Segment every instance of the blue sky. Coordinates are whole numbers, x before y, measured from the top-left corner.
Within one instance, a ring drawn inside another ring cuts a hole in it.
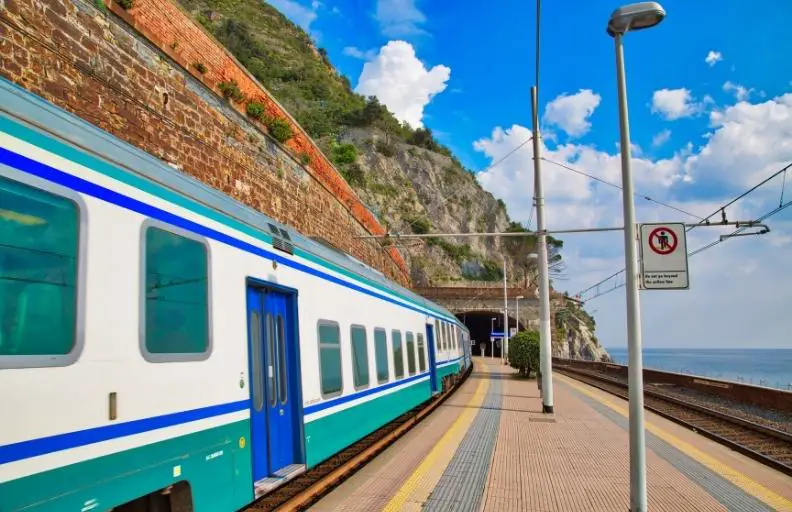
[[[657,28],[626,35],[625,45],[636,190],[701,217],[792,160],[792,40],[787,25],[792,16],[792,3],[782,0],[766,0],[750,7],[736,0],[702,2],[662,1],[668,16]],[[306,30],[327,50],[332,61],[362,94],[376,94],[398,117],[426,125],[472,169],[484,169],[528,138],[530,125],[529,89],[534,82],[535,3],[522,0],[499,0],[490,10],[471,0],[432,2],[425,0],[269,0]],[[771,235],[731,240],[691,260],[691,290],[683,292],[642,292],[646,346],[792,346],[787,334],[792,327],[785,305],[792,303],[792,271],[787,263],[792,249],[792,207],[773,218]],[[571,166],[611,182],[620,183],[614,47],[604,28],[615,4],[543,2],[542,9],[540,104],[546,158]],[[545,163],[548,228],[560,228],[621,225],[621,192]],[[623,243],[621,234],[565,236],[568,278],[555,285],[574,293],[623,267]],[[478,177],[484,187],[505,201],[512,217],[525,223],[531,218],[531,144]],[[623,289],[592,301],[587,307],[596,313],[599,337],[609,346],[625,345]],[[778,205],[782,188],[779,179],[729,209],[729,218],[752,219]],[[638,221],[691,221],[689,217],[637,199]],[[721,232],[711,228],[692,231],[688,243],[691,249],[717,239]],[[724,321],[732,314],[742,320]]]

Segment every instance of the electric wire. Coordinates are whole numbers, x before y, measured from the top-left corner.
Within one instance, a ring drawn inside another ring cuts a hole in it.
[[[725,212],[725,209],[769,182],[780,174],[785,173],[788,169],[792,168],[792,162],[785,166],[746,191],[737,196],[702,219],[700,223],[696,225],[688,227],[687,232],[698,226],[710,225],[709,219],[721,212]],[[726,239],[745,230],[751,226],[746,226],[737,229],[725,238],[716,240],[707,245],[688,253],[688,256],[695,255],[719,244]],[[577,296],[581,297],[586,293],[599,287],[619,275],[624,273],[626,269],[622,269],[589,287],[579,292]],[[792,205],[792,200],[786,203],[782,203],[775,209],[756,219],[755,222],[761,222]],[[598,292],[594,295],[586,300],[591,300],[624,286],[624,283],[612,286],[614,287],[604,292]]]
[[[570,171],[604,184],[621,190],[623,188],[619,185],[608,181],[571,167],[565,164],[542,157],[541,159]],[[681,213],[694,218],[699,221],[703,221],[703,218],[692,213],[686,211],[682,209],[655,199],[635,191],[634,196]]]

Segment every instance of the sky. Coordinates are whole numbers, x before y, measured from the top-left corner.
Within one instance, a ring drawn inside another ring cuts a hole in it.
[[[792,161],[792,40],[785,20],[792,19],[792,4],[786,0],[761,0],[749,8],[736,0],[694,2],[671,0],[662,2],[668,16],[659,26],[625,35],[624,42],[637,222],[697,222]],[[483,187],[505,202],[512,218],[534,229],[532,148],[530,143],[503,158],[529,138],[531,130],[530,88],[535,82],[536,3],[519,0],[497,0],[490,9],[475,1],[438,2],[419,0],[267,0],[310,34],[360,94],[377,96],[400,120],[428,128],[476,174]],[[619,189],[565,169],[561,164],[618,186],[621,174],[614,43],[604,30],[614,5],[598,2],[544,2],[541,14],[539,103],[547,229],[551,230],[622,226],[622,197]],[[643,344],[650,348],[792,347],[792,211],[791,207],[768,219],[770,234],[732,238],[689,258],[690,290],[650,291],[640,292]],[[625,267],[623,233],[563,234],[566,278],[554,281],[555,289],[574,295]],[[626,347],[626,312],[624,287],[593,299],[596,289],[582,296],[597,322],[597,336],[606,347]],[[753,220],[792,199],[792,167],[788,176],[780,175],[725,210],[728,220]],[[729,231],[718,226],[692,229],[686,237],[689,251],[706,245]],[[624,279],[604,283],[599,291],[609,290]],[[643,197],[673,206],[664,207]]]

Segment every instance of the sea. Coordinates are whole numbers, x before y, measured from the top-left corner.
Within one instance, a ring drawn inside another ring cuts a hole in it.
[[[699,349],[643,348],[643,366],[649,368],[750,384],[792,391],[792,348],[772,349]],[[627,364],[628,358],[627,348],[606,348],[615,363]]]

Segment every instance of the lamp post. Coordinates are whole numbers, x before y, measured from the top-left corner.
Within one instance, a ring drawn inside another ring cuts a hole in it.
[[[543,187],[541,169],[541,151],[538,110],[538,86],[533,86],[531,90],[534,174],[534,198],[536,207],[537,229],[540,233],[537,238],[537,250],[539,305],[540,363],[541,378],[538,383],[542,399],[542,407],[543,413],[553,413],[554,405],[552,375],[552,350],[550,316],[550,303],[548,255],[545,228]]]
[[[493,338],[494,330],[494,324],[496,320],[496,316],[491,319],[491,326],[490,345],[491,350],[490,352],[490,356],[494,358],[494,342]]]
[[[519,332],[519,300],[524,298],[524,296],[520,295],[516,297],[515,298],[515,306],[516,316],[517,332]]]
[[[508,336],[508,310],[507,287],[507,276],[506,259],[504,255],[503,264],[503,272],[504,276],[503,280],[504,290],[504,308],[503,312],[504,324],[504,332],[502,346],[502,362],[507,363]]]
[[[644,2],[621,7],[613,12],[607,26],[607,33],[614,38],[615,44],[620,125],[620,145],[622,173],[626,283],[628,357],[630,472],[630,511],[635,512],[647,511],[643,393],[641,332],[635,221],[631,169],[631,154],[622,39],[627,32],[650,28],[660,23],[666,15],[664,10],[657,2]]]

